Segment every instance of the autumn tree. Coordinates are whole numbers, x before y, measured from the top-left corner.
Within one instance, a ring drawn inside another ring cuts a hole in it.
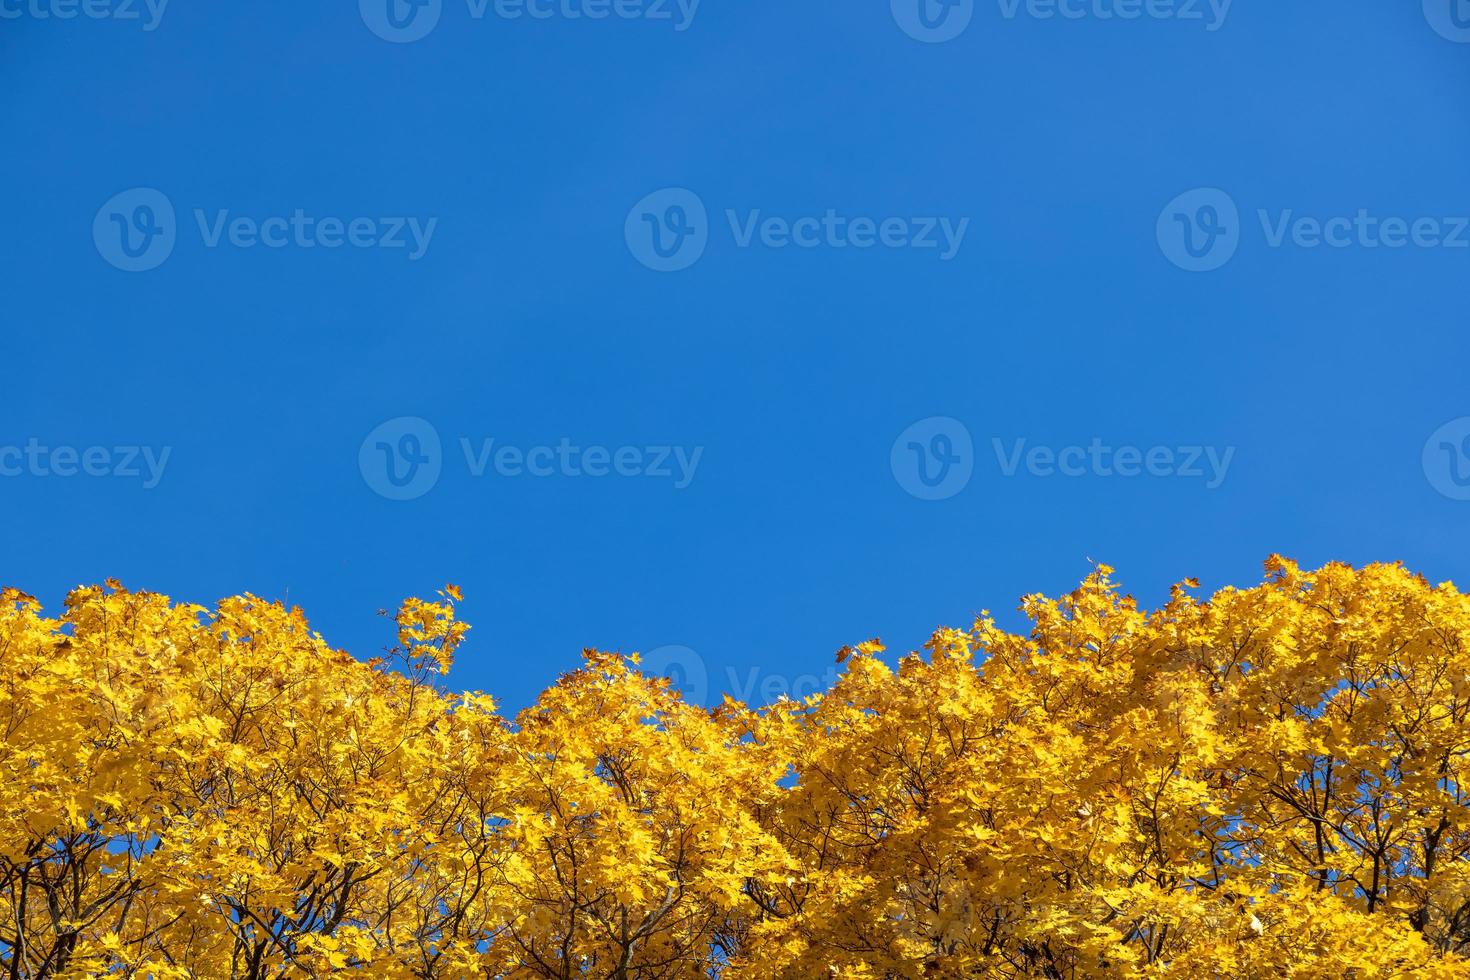
[[[1470,598],[1393,565],[1306,570],[1274,558],[1261,585],[1203,596],[1187,581],[1156,611],[1141,609],[1100,565],[1070,596],[1024,598],[1027,632],[1005,632],[987,612],[967,629],[939,629],[922,651],[892,661],[876,640],[840,651],[844,671],[832,689],[801,701],[705,708],[684,701],[669,680],[639,673],[637,658],[594,651],[512,720],[486,694],[450,692],[444,681],[468,628],[455,617],[456,589],[402,605],[389,655],[363,662],[329,646],[297,610],[245,595],[206,609],[112,584],[75,590],[56,619],[15,589],[0,594],[0,964],[9,977],[314,977],[348,970],[381,977],[712,978],[1470,977],[1470,805],[1461,788],[1470,738]]]

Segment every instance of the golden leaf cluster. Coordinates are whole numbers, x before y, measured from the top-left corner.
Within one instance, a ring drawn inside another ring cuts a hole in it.
[[[468,627],[455,617],[456,588],[402,606],[392,655],[365,663],[327,645],[297,610],[245,595],[206,609],[112,583],[74,590],[57,619],[17,590],[0,592],[0,966],[8,977],[316,977],[350,970],[374,977],[714,978],[1470,978],[1470,802],[1461,781],[1470,751],[1470,597],[1391,565],[1306,569],[1273,557],[1261,585],[1200,598],[1188,580],[1156,612],[1138,608],[1102,565],[1070,596],[1025,598],[1026,635],[1002,631],[988,614],[890,665],[876,640],[842,648],[843,673],[828,692],[767,706],[687,704],[669,681],[640,674],[637,659],[596,651],[512,719],[487,696],[442,687]]]

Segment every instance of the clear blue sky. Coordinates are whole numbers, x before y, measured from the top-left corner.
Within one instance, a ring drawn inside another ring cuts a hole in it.
[[[1434,580],[1468,581],[1468,325],[1470,5],[1178,0],[1072,0],[1067,18],[1043,3],[763,3],[566,0],[536,7],[470,3],[155,3],[0,0],[5,370],[0,392],[0,577],[57,605],[68,586],[109,577],[203,603],[244,590],[301,604],[331,643],[371,656],[390,636],[374,611],[456,581],[475,629],[451,680],[523,705],[591,645],[630,652],[676,645],[698,651],[713,689],[754,678],[771,690],[829,670],[836,647],[877,635],[901,651],[989,606],[1011,623],[1023,592],[1068,590],[1099,559],[1151,604],[1179,577],[1248,585],[1272,551],[1307,562],[1402,560]]]

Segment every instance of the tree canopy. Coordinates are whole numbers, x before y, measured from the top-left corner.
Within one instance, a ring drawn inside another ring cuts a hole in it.
[[[1398,565],[1301,567],[1273,557],[1261,585],[1204,596],[1187,580],[1154,612],[1123,595],[1104,565],[1064,598],[1025,597],[1028,633],[1007,633],[986,612],[967,629],[939,629],[923,650],[890,663],[876,640],[841,649],[842,673],[830,691],[768,705],[686,703],[669,680],[640,674],[637,657],[595,651],[512,719],[487,694],[450,692],[444,678],[468,627],[455,617],[456,588],[402,605],[391,654],[364,662],[329,646],[298,611],[245,594],[208,609],[110,583],[74,590],[56,619],[14,588],[0,594],[0,964],[8,977],[304,977],[353,970],[381,977],[710,978],[1470,977],[1470,806],[1462,786],[1470,744],[1470,599],[1450,584],[1433,586]]]

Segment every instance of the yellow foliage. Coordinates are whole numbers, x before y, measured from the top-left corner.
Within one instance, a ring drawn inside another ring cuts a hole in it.
[[[75,590],[56,619],[18,590],[0,592],[0,964],[8,977],[265,977],[357,972],[376,977],[839,978],[1470,978],[1470,805],[1460,783],[1470,755],[1470,597],[1392,566],[1302,568],[1273,557],[1262,585],[1197,599],[1189,579],[1152,613],[1120,593],[1105,565],[1064,598],[1026,597],[1027,635],[1003,632],[986,613],[967,630],[938,630],[922,653],[887,662],[876,640],[841,649],[842,674],[831,690],[801,701],[699,708],[625,657],[595,651],[512,720],[485,694],[452,694],[440,686],[469,627],[455,618],[456,587],[398,610],[394,654],[365,664],[327,645],[299,612],[246,594],[207,610],[111,583]]]

